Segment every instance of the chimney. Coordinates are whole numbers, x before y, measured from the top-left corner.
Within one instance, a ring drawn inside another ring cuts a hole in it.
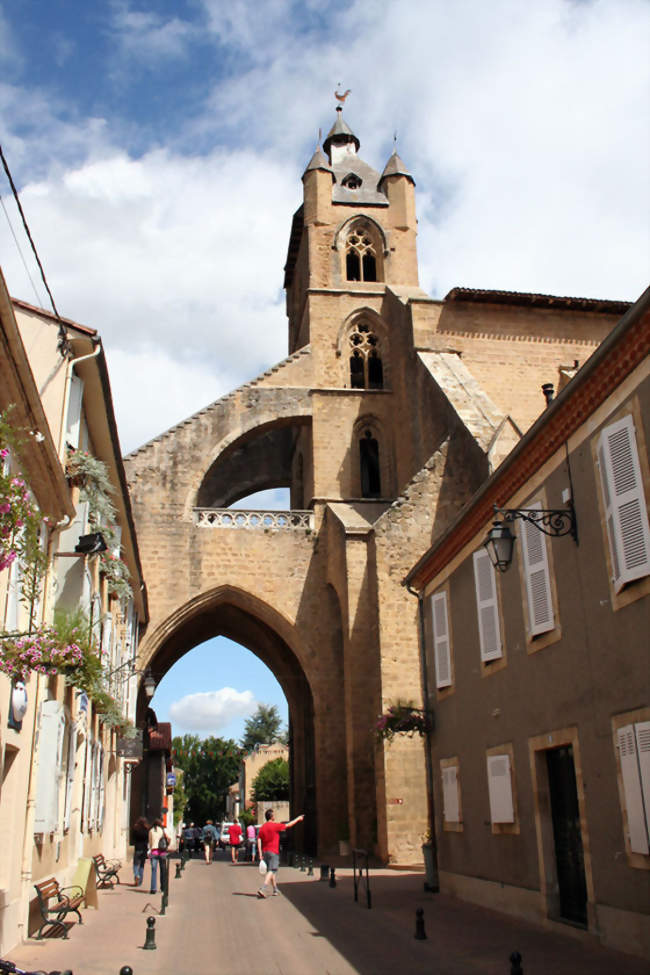
[[[553,401],[554,395],[554,385],[551,383],[544,383],[541,388],[543,393],[546,400],[546,407],[550,406],[551,402]]]

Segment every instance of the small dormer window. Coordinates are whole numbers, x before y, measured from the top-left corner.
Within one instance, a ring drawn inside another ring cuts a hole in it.
[[[348,189],[352,190],[356,190],[360,188],[362,184],[361,178],[357,175],[353,173],[348,173],[342,180],[342,185]]]

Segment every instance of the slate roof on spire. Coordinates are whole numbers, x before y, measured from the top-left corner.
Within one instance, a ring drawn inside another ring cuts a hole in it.
[[[333,173],[327,158],[319,145],[314,153],[303,174],[303,178],[308,171],[321,170]]]
[[[338,115],[323,144],[323,149],[330,156],[330,147],[332,143],[342,143],[352,141],[355,143],[356,151],[360,149],[360,141],[352,131],[342,117],[342,109],[339,105],[336,110]]]
[[[415,185],[415,181],[398,154],[396,149],[394,149],[384,169],[379,182],[380,188],[382,182],[387,176],[398,175],[404,176],[409,179],[412,184]]]

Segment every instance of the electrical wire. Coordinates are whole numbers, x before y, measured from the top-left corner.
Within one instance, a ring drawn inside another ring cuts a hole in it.
[[[0,204],[3,210],[12,236],[24,268],[39,306],[43,304],[42,299],[37,290],[18,240],[2,196],[0,194]]]
[[[70,348],[66,330],[56,307],[53,296],[48,284],[42,264],[39,257],[18,195],[17,189],[15,185],[7,162],[0,144],[0,157],[6,174],[23,223],[24,229],[29,241],[36,261],[39,268],[43,283],[49,297],[54,314],[59,323],[59,338],[58,347],[62,355],[67,355]]]

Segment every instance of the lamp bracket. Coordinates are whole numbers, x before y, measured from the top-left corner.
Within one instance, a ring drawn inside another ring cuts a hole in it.
[[[565,509],[544,509],[532,508],[512,509],[500,508],[494,504],[494,512],[502,517],[503,522],[511,523],[518,519],[524,520],[532,524],[542,532],[551,537],[558,537],[570,534],[578,545],[577,520],[573,500],[570,498]]]

